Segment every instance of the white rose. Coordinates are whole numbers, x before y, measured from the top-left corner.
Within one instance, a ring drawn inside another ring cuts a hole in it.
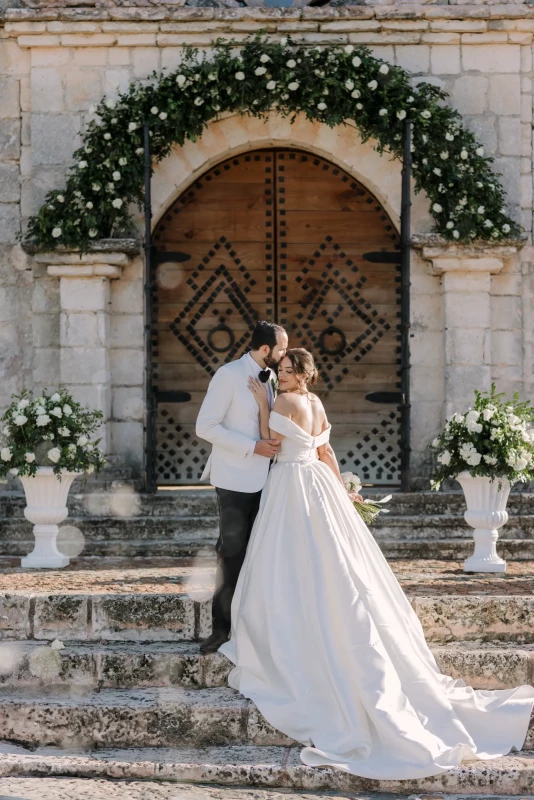
[[[155,106],[153,106],[150,110],[153,115],[157,115],[159,111],[159,109]]]
[[[95,238],[97,235],[98,234],[98,230],[93,228],[91,228],[88,233],[90,238]]]
[[[428,110],[424,110],[421,114],[421,116],[425,119],[429,119],[431,116],[431,112]]]
[[[446,140],[449,141],[453,141],[455,137],[452,133],[448,132],[445,135]]]
[[[485,207],[483,206],[479,206],[477,210],[477,213],[481,215],[484,214],[485,211]]]
[[[352,65],[357,68],[361,65],[361,59],[357,56],[355,56],[352,60]]]
[[[476,421],[478,420],[480,415],[478,411],[474,409],[470,409],[466,415],[466,418],[467,422],[472,421]]]
[[[111,141],[111,134],[108,132],[104,134],[104,139],[109,141],[110,139]]]
[[[482,431],[483,427],[481,424],[475,421],[468,421],[467,424],[467,428],[469,432],[478,433]]]
[[[88,442],[88,438],[84,435],[82,435],[78,438],[77,443],[80,446],[85,446]]]
[[[27,398],[23,398],[18,404],[18,408],[19,410],[23,410],[29,406],[29,401]]]
[[[346,54],[351,55],[354,50],[354,46],[352,45],[347,45],[344,49]]]
[[[354,82],[351,80],[349,79],[345,81],[345,87],[350,91],[352,91],[354,88]]]
[[[413,104],[414,98],[413,96],[409,96],[406,101],[406,102],[411,104],[412,102]]]
[[[442,173],[440,168],[434,168],[433,171],[434,174],[441,177]],[[439,185],[442,186],[442,184]]]
[[[176,78],[176,82],[180,88],[184,88],[183,87],[187,80],[185,75],[181,74],[179,74]]]
[[[115,208],[120,209],[123,204],[123,200],[119,198],[117,198],[113,200],[112,205]]]
[[[299,87],[299,83],[295,81],[292,82],[288,84],[288,89],[291,91],[296,91]]]
[[[447,160],[449,156],[449,155],[448,151],[442,151],[440,154],[440,158],[443,160]]]
[[[92,190],[96,192],[99,192],[101,189],[101,185],[97,183],[93,183],[92,186]]]
[[[132,132],[137,129],[137,123],[133,122],[130,122],[128,126],[128,131],[131,132]]]
[[[448,451],[444,451],[443,453],[439,454],[437,458],[438,462],[439,462],[445,466],[449,465],[452,457],[450,452]]]
[[[497,462],[497,458],[487,455],[483,455],[483,459],[487,464],[491,465],[495,465]]]
[[[194,103],[197,107],[202,105],[204,102],[203,98],[202,98],[199,96],[197,96],[194,101]]]
[[[94,207],[92,202],[90,201],[89,200],[86,204],[86,208],[90,210]]]
[[[321,102],[317,104],[317,108],[320,110],[324,110],[328,107],[327,106],[324,102]]]
[[[21,414],[15,416],[13,421],[15,425],[20,426],[24,425],[27,421],[28,419],[25,415]]]
[[[57,418],[61,418],[62,416],[62,409],[59,407],[54,407],[50,412],[50,414],[56,416]]]
[[[55,238],[59,238],[62,234],[62,229],[59,227],[55,227],[52,231],[52,237]]]
[[[491,220],[487,219],[484,222],[484,226],[489,228],[493,227],[493,224]]]
[[[376,80],[371,80],[367,85],[371,90],[375,90],[377,88],[378,84]]]
[[[259,67],[255,69],[255,75],[258,76],[262,76],[262,75],[266,74],[267,70],[265,67]]]
[[[502,231],[505,233],[509,233],[510,231],[510,225],[508,224],[504,224],[502,227]]]
[[[276,85],[276,81],[272,80],[271,80],[266,84],[266,88],[271,91],[275,89],[277,84]]]
[[[352,91],[351,96],[352,97],[356,99],[360,97],[361,96],[361,92],[359,90],[355,89],[356,90]]]
[[[406,117],[406,111],[403,109],[400,110],[396,112],[398,113],[396,115],[399,120],[404,120]]]
[[[86,470],[86,471],[88,474],[92,474],[94,471],[94,467],[93,465],[89,465]]]
[[[296,61],[293,59],[291,59],[286,62],[286,66],[290,69],[292,69],[296,67]]]
[[[3,461],[7,462],[11,460],[12,458],[12,453],[10,449],[6,447],[5,447],[0,450],[0,459]]]
[[[71,416],[73,412],[72,413],[72,409],[69,405],[65,405],[64,407],[63,405],[63,413],[67,416]]]
[[[521,471],[525,469],[528,465],[528,461],[524,458],[523,457],[519,457],[515,463],[515,468],[517,471]]]
[[[167,112],[162,111],[159,115],[159,117],[161,120],[165,120],[166,119],[168,115]]]
[[[473,452],[466,459],[466,462],[471,466],[477,466],[480,464],[481,458],[481,454],[477,453],[478,452]]]
[[[388,113],[387,109],[383,108],[379,110],[379,115],[382,116],[386,116]]]
[[[389,70],[389,68],[386,64],[382,64],[379,69],[379,72],[382,74],[388,74]]]
[[[476,154],[480,156],[483,156],[484,154],[484,147],[481,146],[476,149]]]
[[[460,235],[458,230],[453,230],[453,237],[456,239],[458,239]]]
[[[465,149],[461,151],[460,156],[462,160],[467,160],[468,158],[468,153]]]
[[[26,454],[25,452],[25,461],[30,464],[34,462],[36,457],[34,453],[27,452]]]
[[[452,221],[448,221],[446,224],[446,228],[448,229],[452,229],[454,227],[454,223]]]
[[[127,159],[123,157],[119,159],[119,165],[121,166],[125,166],[127,163]]]
[[[260,57],[260,62],[263,63],[267,63],[271,60],[269,56],[266,54],[262,54]]]
[[[440,442],[439,438],[435,438],[432,442],[432,447],[436,448],[440,446]]]
[[[111,99],[107,99],[105,102],[105,104],[108,109],[112,109],[115,108],[115,101]]]
[[[84,160],[81,160],[78,165],[80,169],[84,169],[87,168],[88,164],[88,162]]]
[[[51,420],[49,416],[45,414],[37,416],[36,422],[36,426],[39,427],[43,427],[50,423]]]
[[[61,456],[61,451],[57,448],[52,448],[52,449],[48,451],[47,455],[49,460],[53,462],[53,463],[57,463],[59,460]]]
[[[236,80],[241,81],[245,80],[245,76],[244,72],[240,71],[238,71],[235,75]]]
[[[61,194],[56,196],[56,200],[60,203],[64,203],[65,199],[63,195],[62,196]]]
[[[114,171],[112,174],[112,176],[114,181],[119,181],[121,178],[121,173],[118,171]]]
[[[453,415],[452,421],[456,423],[463,423],[464,421],[464,416],[458,412]]]
[[[441,205],[437,203],[434,203],[432,207],[435,212],[437,213],[441,213],[442,211],[443,210]]]
[[[489,421],[493,416],[495,412],[494,408],[490,406],[489,406],[483,410],[483,418],[485,421]]]
[[[139,156],[140,155],[144,154],[144,148],[142,147],[140,147],[135,150],[135,154]]]

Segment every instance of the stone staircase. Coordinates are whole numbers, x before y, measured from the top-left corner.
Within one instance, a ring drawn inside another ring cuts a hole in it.
[[[534,795],[534,723],[530,728],[523,752],[489,762],[475,762],[437,777],[412,781],[371,781],[328,769],[308,769],[299,760],[300,747],[270,726],[249,702],[225,685],[230,665],[222,655],[200,656],[197,642],[209,632],[213,561],[208,556],[135,558],[82,556],[64,571],[22,570],[15,563],[0,570],[0,776],[58,776],[191,782],[244,787],[264,786],[307,791],[445,792],[467,794]],[[534,680],[534,582],[530,562],[514,562],[505,576],[465,576],[454,561],[392,561],[392,565],[423,625],[428,640],[443,670],[480,688],[505,688]],[[49,646],[57,638],[65,645],[61,650]]]
[[[186,488],[158,492],[155,496],[136,491],[135,483],[118,481],[92,486],[92,491],[81,491],[83,485],[74,488],[69,497],[70,515],[65,524],[77,528],[84,543],[83,555],[90,556],[152,557],[167,556],[176,557],[210,555],[217,536],[217,514],[215,493],[212,489]],[[460,492],[424,492],[409,494],[395,492],[388,506],[390,513],[382,515],[373,527],[373,532],[387,558],[461,560],[472,552],[472,531],[463,520],[464,500]],[[499,553],[505,558],[515,560],[534,560],[534,493],[513,492],[509,504],[510,520],[500,533]],[[32,549],[31,525],[23,517],[24,497],[19,491],[8,491],[0,494],[0,556],[22,556]],[[381,496],[386,492],[374,492]]]

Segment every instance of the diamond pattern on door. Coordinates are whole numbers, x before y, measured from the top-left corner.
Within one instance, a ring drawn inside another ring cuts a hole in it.
[[[398,234],[381,206],[365,188],[335,165],[308,153],[289,149],[252,151],[215,167],[180,196],[155,229],[154,243],[159,254],[181,250],[192,256],[185,264],[162,264],[153,274],[153,391],[165,399],[158,404],[157,473],[159,485],[198,483],[210,446],[196,437],[193,424],[210,378],[220,365],[246,352],[251,329],[258,318],[273,319],[287,327],[291,346],[303,346],[314,352],[320,373],[318,389],[333,425],[333,443],[342,469],[357,472],[366,483],[393,484],[399,483],[399,415],[396,406],[373,402],[370,395],[398,391],[400,358],[400,273],[396,264],[370,263],[365,254],[399,250]],[[168,402],[168,393],[179,390],[186,393],[187,402]]]

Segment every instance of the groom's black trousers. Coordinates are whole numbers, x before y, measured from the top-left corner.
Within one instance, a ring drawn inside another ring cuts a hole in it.
[[[260,503],[261,491],[253,493],[246,493],[216,488],[219,509],[220,533],[216,546],[217,558],[217,572],[212,614],[213,632],[229,634],[231,625],[231,604],[240,571],[245,557],[247,546]]]

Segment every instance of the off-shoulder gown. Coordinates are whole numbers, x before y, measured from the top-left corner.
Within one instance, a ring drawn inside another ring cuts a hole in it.
[[[331,766],[370,779],[413,779],[436,775],[467,760],[491,759],[523,746],[534,701],[534,687],[525,685],[512,689],[492,691],[475,690],[464,683],[442,674],[426,643],[421,624],[376,543],[331,469],[317,459],[316,448],[328,441],[330,429],[315,438],[287,418],[272,411],[269,427],[284,436],[278,459],[271,469],[233,600],[231,639],[219,649],[236,665],[229,677],[230,685],[252,700],[271,725],[304,745],[300,758],[309,766]]]

